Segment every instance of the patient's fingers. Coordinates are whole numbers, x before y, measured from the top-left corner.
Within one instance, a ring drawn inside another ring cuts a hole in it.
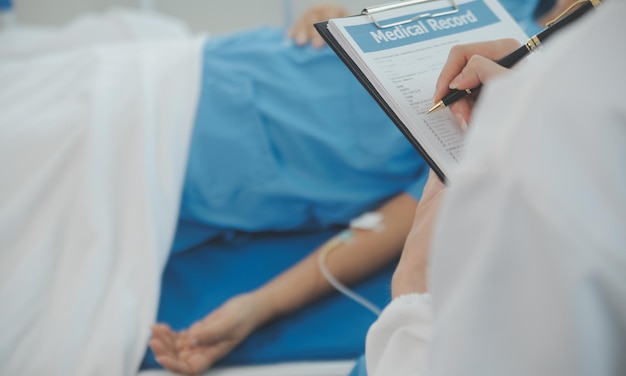
[[[157,358],[162,356],[167,355],[174,357],[177,356],[177,349],[175,345],[174,333],[169,330],[169,328],[153,328],[153,338],[150,340],[149,345],[152,350]]]
[[[160,325],[153,328],[154,335],[149,344],[155,355],[156,360],[164,367],[172,372],[188,374],[195,374],[206,370],[232,350],[240,341],[227,339],[221,333],[217,336],[223,339],[217,341],[214,336],[212,343],[200,343],[193,347],[187,346],[187,339],[188,333],[184,332],[177,333],[172,331],[169,327]],[[193,325],[197,328],[201,327],[202,322]]]
[[[156,324],[152,326],[152,331],[154,335],[168,335],[174,332],[165,324]]]
[[[153,334],[157,334],[158,333],[162,335],[167,335],[172,334],[174,333],[172,329],[166,324],[161,324],[159,323],[152,326],[152,330]]]
[[[289,31],[289,36],[299,45],[304,45],[308,43],[317,48],[322,47],[325,43],[323,39],[315,29],[313,24],[318,22],[327,20],[331,18],[343,17],[348,15],[348,10],[341,6],[330,4],[325,4],[323,5],[313,6],[303,13],[303,14],[294,24]]]
[[[197,373],[199,371],[193,371],[189,365],[185,362],[178,359],[174,357],[166,355],[164,355],[156,358],[159,363],[165,368],[171,371],[176,373],[189,374]]]
[[[167,325],[161,324],[157,324],[152,327],[153,338],[157,339],[163,343],[163,344],[172,348],[175,348],[176,345],[175,340],[177,335]]]
[[[188,350],[184,350],[176,355],[167,353],[156,356],[157,361],[164,367],[173,372],[189,374],[196,374],[205,371],[224,356],[232,349],[232,345],[226,342],[215,345],[207,346],[201,346]]]
[[[209,368],[231,351],[231,350],[237,344],[231,341],[225,341],[217,344],[196,348],[189,352],[180,356],[180,359],[184,361],[191,372],[200,372]]]
[[[174,350],[170,347],[166,345],[162,342],[157,339],[152,339],[149,343],[150,348],[151,348],[155,355],[155,357],[157,357],[165,355],[169,355],[174,356],[175,354]]]

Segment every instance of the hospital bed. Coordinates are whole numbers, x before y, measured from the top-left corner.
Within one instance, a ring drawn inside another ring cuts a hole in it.
[[[168,259],[176,222],[189,141],[199,89],[201,40],[187,34],[183,26],[155,15],[147,16],[117,10],[101,18],[88,16],[60,30],[16,28],[0,37],[0,188],[0,332],[0,374],[91,374],[136,375],[162,375],[146,350],[152,324],[157,320],[182,328],[220,304],[225,297],[252,287],[293,263],[334,233],[295,234],[291,237],[254,239],[255,243],[265,243],[266,251],[252,250],[248,243],[212,244],[210,253],[201,247]],[[376,316],[338,293],[256,332],[217,365],[208,375],[346,375],[363,349],[365,332]],[[356,288],[381,306],[387,303],[389,268]],[[254,277],[241,284],[218,273],[220,267],[207,274],[204,266],[231,263],[233,268]],[[250,253],[247,264],[237,262],[236,252]]]
[[[315,362],[298,362],[270,365],[248,366],[234,366],[214,369],[202,374],[205,376],[345,376],[349,374],[354,365],[353,361],[319,361]],[[139,376],[172,376],[174,374],[167,371],[159,370],[140,371]]]
[[[164,271],[157,320],[166,322],[175,329],[183,329],[204,316],[231,296],[254,289],[297,262],[334,235],[338,231],[329,230],[311,233],[277,234],[241,234],[233,238],[209,242],[189,250],[171,255]],[[376,318],[375,314],[341,294],[334,295],[307,307],[301,311],[265,326],[253,334],[217,365],[225,368],[219,371],[228,376],[232,372],[247,372],[252,375],[275,374],[330,375],[347,376],[355,361],[364,351],[365,336],[369,326]],[[390,266],[354,287],[354,291],[381,308],[389,300],[389,285],[393,268]],[[141,364],[144,371],[158,366],[149,350]],[[281,364],[272,367],[266,364]]]

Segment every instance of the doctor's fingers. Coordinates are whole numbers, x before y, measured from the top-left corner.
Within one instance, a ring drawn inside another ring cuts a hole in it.
[[[460,45],[454,46],[450,51],[448,58],[441,71],[435,87],[434,100],[436,102],[442,99],[450,90],[450,84],[454,78],[458,76],[474,56],[478,55],[493,61],[496,61],[505,56],[520,46],[520,43],[514,39],[501,39],[492,41]]]
[[[465,90],[475,88],[497,76],[504,74],[509,71],[491,60],[481,56],[477,55],[471,57],[463,69],[452,81],[449,85],[450,89]],[[477,98],[478,92],[471,95],[450,105],[450,110],[458,124],[465,129],[470,122],[474,103]]]
[[[489,59],[479,55],[474,55],[469,60],[460,73],[450,82],[449,87],[451,89],[464,90],[474,88],[496,77],[506,73],[510,70]]]
[[[461,99],[450,105],[449,109],[458,125],[464,130],[466,130],[470,121],[473,110],[474,101],[475,101],[473,96],[468,96]]]

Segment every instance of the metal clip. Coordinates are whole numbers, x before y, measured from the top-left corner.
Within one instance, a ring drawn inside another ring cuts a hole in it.
[[[448,0],[451,5],[451,9],[435,13],[428,13],[428,12],[416,15],[408,19],[403,20],[386,24],[382,24],[374,18],[374,14],[402,7],[435,1],[438,0],[404,0],[365,8],[360,14],[365,15],[371,20],[371,22],[379,28],[388,28],[413,22],[423,18],[433,18],[453,14],[459,11],[457,4],[454,0]]]

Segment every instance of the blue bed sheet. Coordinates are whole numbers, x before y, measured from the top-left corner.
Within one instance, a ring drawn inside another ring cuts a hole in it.
[[[158,311],[158,321],[167,323],[175,329],[185,328],[221,304],[231,296],[257,287],[300,260],[338,231],[320,231],[313,233],[276,234],[237,234],[226,239],[218,239],[184,252],[172,254],[164,271],[160,303]],[[302,361],[356,359],[364,352],[365,335],[369,326],[376,318],[374,314],[341,294],[336,293],[292,315],[271,323],[254,333],[217,365],[246,365],[290,361]],[[381,307],[388,303],[390,295],[389,289],[393,265],[389,266],[357,286],[355,290]],[[141,365],[141,369],[160,368],[149,348]]]

